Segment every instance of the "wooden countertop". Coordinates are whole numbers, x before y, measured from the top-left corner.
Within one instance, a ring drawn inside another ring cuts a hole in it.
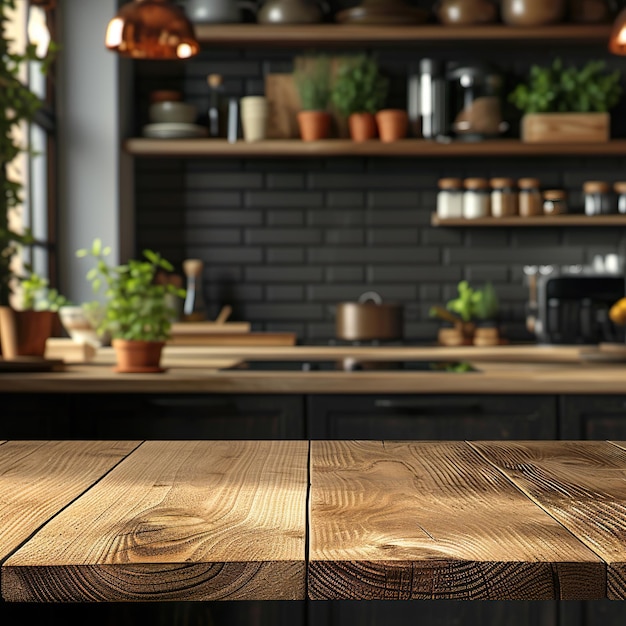
[[[314,346],[270,347],[189,347],[169,346],[165,347],[163,362],[166,372],[158,374],[118,374],[113,371],[114,356],[111,348],[100,349],[94,360],[87,363],[66,363],[63,371],[23,373],[0,370],[0,392],[87,393],[91,392],[182,393],[401,393],[420,394],[437,393],[460,394],[564,394],[571,393],[602,394],[625,393],[626,357],[620,362],[590,359],[593,349],[576,346],[524,346],[474,347],[336,347]],[[353,372],[339,371],[239,371],[222,369],[247,359],[274,360],[342,359],[353,358],[371,361],[390,359],[409,359],[469,362],[480,371],[463,373],[373,370]]]
[[[573,441],[441,442],[319,441],[0,441],[0,589],[3,601],[84,602],[254,599],[348,599],[573,599],[626,599],[626,442]]]

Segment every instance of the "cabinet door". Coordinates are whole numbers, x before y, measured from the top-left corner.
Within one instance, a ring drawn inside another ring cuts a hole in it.
[[[308,407],[308,437],[316,439],[398,439],[402,440],[509,439],[556,439],[557,399],[553,396],[513,396],[509,395],[483,396],[462,395],[458,396],[427,395],[413,396],[404,395],[390,396],[364,395],[346,396],[310,396]]]
[[[84,438],[112,439],[304,439],[303,397],[296,395],[249,395],[171,394],[156,395],[152,394],[84,394],[80,396],[81,433]]]
[[[73,439],[72,426],[72,412],[73,400],[70,394],[8,393],[3,393],[0,407],[0,439]]]
[[[560,439],[566,439],[605,440],[609,439],[626,440],[626,396],[616,395],[581,396],[573,395],[560,397]]]

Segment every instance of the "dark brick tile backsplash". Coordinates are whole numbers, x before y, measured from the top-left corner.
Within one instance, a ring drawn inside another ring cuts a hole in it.
[[[511,340],[531,340],[524,323],[527,294],[522,266],[542,264],[566,265],[592,262],[594,255],[620,251],[624,238],[623,229],[575,227],[525,228],[434,228],[429,224],[437,199],[437,181],[443,176],[536,176],[545,188],[565,188],[573,212],[582,210],[581,183],[592,178],[612,182],[626,179],[626,158],[543,157],[479,158],[316,158],[135,159],[136,249],[156,247],[180,269],[184,257],[199,257],[206,263],[203,276],[211,316],[225,303],[234,306],[233,319],[248,319],[255,330],[297,332],[299,341],[325,342],[335,337],[335,303],[355,299],[364,292],[375,288],[385,300],[401,302],[405,308],[405,337],[430,343],[435,338],[440,322],[429,317],[430,307],[457,296],[457,283],[464,278],[475,287],[492,280],[500,298],[502,324]],[[199,61],[179,66],[139,63],[137,90],[140,104],[137,123],[145,113],[151,89],[183,87],[187,99],[203,110],[207,101],[206,74],[223,72],[226,94],[238,96],[262,90],[264,71],[290,71],[292,56],[300,50],[204,50]],[[405,96],[404,72],[408,65],[427,55],[417,50],[384,49],[379,58],[392,77],[392,101],[401,105]],[[523,50],[516,45],[500,48],[498,62],[520,71],[551,54],[551,48]],[[428,51],[437,58],[481,61],[479,45],[469,54],[464,50],[455,55],[445,49]],[[566,45],[568,58],[585,60],[588,53]]]

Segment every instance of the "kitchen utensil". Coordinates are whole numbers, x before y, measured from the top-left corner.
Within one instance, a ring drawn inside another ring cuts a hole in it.
[[[172,139],[177,138],[194,138],[205,137],[207,134],[207,128],[198,125],[185,123],[154,123],[143,126],[143,136],[150,138]]]
[[[248,96],[241,98],[240,104],[242,126],[245,142],[252,142],[264,140],[267,136],[268,110],[268,100],[263,96]]]
[[[401,304],[383,303],[382,297],[376,292],[369,291],[364,293],[359,297],[357,302],[342,302],[337,305],[336,312],[336,335],[339,339],[351,341],[394,340],[402,338],[403,332],[403,310]]]
[[[186,259],[183,263],[183,268],[187,282],[186,295],[183,310],[183,321],[201,321],[206,319],[207,315],[206,304],[203,295],[203,283],[202,279],[203,265],[203,260],[194,258],[192,259]]]
[[[318,23],[323,21],[324,9],[327,9],[327,5],[322,5],[314,0],[266,0],[258,12],[256,21],[260,24],[299,24]]]
[[[196,23],[235,23],[243,21],[243,11],[247,11],[254,15],[256,14],[257,6],[255,2],[242,0],[187,0],[186,11],[189,18]]]
[[[188,103],[177,101],[163,101],[151,104],[148,111],[150,121],[154,123],[174,123],[195,124],[197,116],[197,110],[195,106]]]
[[[492,23],[497,20],[497,4],[488,0],[442,0],[436,4],[435,10],[438,20],[445,25],[470,25]]]
[[[215,320],[215,324],[224,324],[231,314],[232,312],[232,307],[229,305],[224,305],[221,309],[216,319]]]
[[[566,0],[502,0],[501,5],[501,14],[502,20],[505,24],[513,26],[538,26],[556,23],[563,21],[566,11]]]
[[[423,9],[410,6],[402,0],[364,0],[360,5],[341,11],[335,15],[335,20],[340,23],[349,24],[369,24],[392,25],[419,24],[426,22],[429,16],[429,11]]]

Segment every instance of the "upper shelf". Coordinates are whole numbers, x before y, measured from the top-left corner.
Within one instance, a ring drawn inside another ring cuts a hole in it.
[[[385,157],[519,156],[626,156],[626,138],[602,143],[580,143],[552,144],[524,143],[518,140],[506,139],[477,142],[459,142],[445,143],[416,139],[407,139],[391,143],[384,143],[380,141],[355,142],[349,139],[333,139],[311,142],[306,142],[296,139],[276,139],[249,143],[241,140],[233,144],[221,139],[171,139],[129,138],[123,146],[129,154],[146,157],[322,157],[358,156]]]
[[[431,44],[437,42],[482,41],[521,42],[575,42],[581,44],[607,43],[611,30],[611,24],[593,25],[565,24],[541,27],[516,27],[499,24],[479,26],[446,26],[435,24],[408,26],[347,25],[337,24],[289,25],[231,24],[196,24],[195,29],[196,35],[203,46],[252,45],[276,46],[289,45],[304,46],[319,45],[353,46],[366,44],[385,45],[407,44],[414,45]]]

